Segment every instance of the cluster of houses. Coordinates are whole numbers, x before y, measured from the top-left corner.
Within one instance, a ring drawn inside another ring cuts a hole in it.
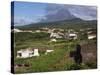
[[[78,34],[79,36],[78,32],[77,32],[73,29],[68,29],[65,33],[64,29],[58,28],[50,28],[52,29],[46,27],[38,29],[33,32],[32,30],[21,30],[16,28],[12,29],[12,32],[25,32],[38,33],[43,32],[51,34],[50,35],[51,41],[55,41],[56,43],[56,39],[64,38],[69,39],[75,40],[78,39]],[[93,33],[93,31],[88,31],[87,34],[87,39],[90,39],[88,40],[95,38],[96,38],[96,33]],[[84,31],[84,29],[80,29],[80,31]],[[87,30],[90,30],[90,28],[87,28]]]
[[[89,40],[93,39],[97,37],[97,34],[96,29],[91,28],[87,28],[85,29],[81,29],[79,30],[83,33],[80,34],[84,34],[86,33],[87,37],[88,40],[89,38]],[[85,32],[85,33],[84,33],[84,32]]]
[[[51,32],[50,34],[50,38],[58,38],[56,39],[60,38],[73,39],[74,40],[78,38],[78,32],[75,32],[75,31],[71,29],[66,32],[59,32],[61,31],[57,32]]]
[[[74,40],[78,39],[78,34],[79,36],[78,32],[74,31],[76,30],[70,29],[65,32],[64,33],[64,29],[59,29],[51,28],[53,29],[47,28],[43,28],[41,29],[39,31],[39,29],[34,32],[38,33],[41,32],[45,32],[50,34],[49,39],[50,37],[50,41],[57,42],[57,38],[58,39],[64,38]],[[40,56],[39,49],[38,48],[32,49],[33,48],[29,48],[25,49],[22,49],[18,51],[17,52],[17,58],[25,58],[37,56]],[[87,39],[91,40],[92,39],[96,38],[97,37],[95,32],[94,32],[91,30],[90,29],[87,33],[86,31],[87,35]],[[31,32],[34,33],[30,30],[23,30],[15,29],[15,28],[11,31],[16,32]],[[55,51],[51,49],[46,49],[45,52],[46,56],[48,53]],[[80,31],[84,31],[82,28]]]
[[[26,49],[22,49],[18,51],[17,52],[17,58],[25,58],[37,56],[40,56],[39,49],[35,48],[37,49],[28,48]],[[47,55],[49,53],[53,52],[55,50],[48,49],[46,50],[45,51],[45,55]]]
[[[43,32],[48,33],[50,34],[50,38],[57,38],[55,39],[64,38],[73,39],[77,39],[77,33],[75,31],[71,32],[72,30],[73,29],[67,30],[69,31],[65,33],[64,30],[65,29],[59,29],[61,28],[57,29],[53,28],[52,29],[48,28],[42,28],[34,31],[34,32],[31,30],[22,30],[15,28],[11,30],[13,31],[11,32],[16,32],[14,33],[20,32],[24,32],[37,33]]]

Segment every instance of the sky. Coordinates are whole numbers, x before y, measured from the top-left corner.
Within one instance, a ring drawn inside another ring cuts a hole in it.
[[[44,22],[56,21],[68,19],[79,18],[83,20],[96,20],[97,18],[97,7],[95,6],[85,6],[75,5],[59,4],[42,3],[27,2],[23,2],[15,1],[14,4],[14,16],[13,14],[14,18],[14,25],[16,26],[25,25],[33,23]]]

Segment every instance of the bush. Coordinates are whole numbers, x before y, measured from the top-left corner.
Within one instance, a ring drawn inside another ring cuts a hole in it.
[[[71,64],[73,65],[69,65],[71,66],[67,69],[70,70],[77,70],[81,69],[81,65],[75,64]]]
[[[97,62],[95,61],[90,61],[86,62],[86,65],[90,68],[92,69],[97,68]]]

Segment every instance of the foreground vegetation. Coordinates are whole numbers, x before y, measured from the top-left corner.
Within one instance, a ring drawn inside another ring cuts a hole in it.
[[[74,59],[73,61],[73,57],[72,59],[69,54],[71,53],[69,52],[75,50],[75,47],[77,43],[82,43],[84,41],[86,45],[87,43],[92,43],[93,45],[90,44],[90,47],[95,46],[94,50],[92,51],[96,52],[96,45],[95,47],[96,43],[95,44],[96,40],[89,41],[87,40],[71,40],[61,39],[57,39],[57,42],[50,42],[50,38],[48,38],[50,34],[46,33],[35,33],[21,32],[23,33],[19,32],[21,33],[14,33],[15,42],[14,45],[15,43],[14,56],[14,64],[27,64],[30,66],[28,67],[21,67],[15,68],[15,73],[22,73],[35,72],[39,72],[56,71],[73,70],[85,69],[89,69],[96,68],[97,64],[96,66],[96,58],[95,56],[93,60],[92,58],[90,63],[90,59],[87,61],[82,61],[84,62],[80,65],[75,64]],[[18,50],[27,48],[29,47],[33,48],[35,47],[43,49],[48,48],[50,48],[54,50],[55,51],[46,55],[45,54],[43,50],[39,51],[40,55],[39,57],[24,58],[16,58],[16,54]],[[83,52],[85,52],[84,50],[87,50],[83,48]]]

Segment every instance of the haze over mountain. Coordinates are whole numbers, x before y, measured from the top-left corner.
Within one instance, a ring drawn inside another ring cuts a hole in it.
[[[83,6],[73,5],[58,5],[50,4],[52,5],[48,5],[46,9],[47,14],[45,15],[45,19],[42,19],[41,22],[45,21],[44,22],[48,21],[46,22],[50,21],[48,22],[53,21],[66,20],[70,20],[76,18],[80,18],[82,20],[87,20],[85,21],[92,20],[96,20],[97,16],[97,14],[96,7]]]
[[[37,23],[48,22],[60,21],[65,20],[69,20],[73,19],[78,18],[82,20],[89,21],[93,20],[97,20],[97,7],[95,6],[88,6],[76,5],[72,5],[58,4],[42,3],[38,3],[22,2],[18,2],[18,1],[14,3],[14,22],[12,22],[15,26],[19,26],[31,24]]]

